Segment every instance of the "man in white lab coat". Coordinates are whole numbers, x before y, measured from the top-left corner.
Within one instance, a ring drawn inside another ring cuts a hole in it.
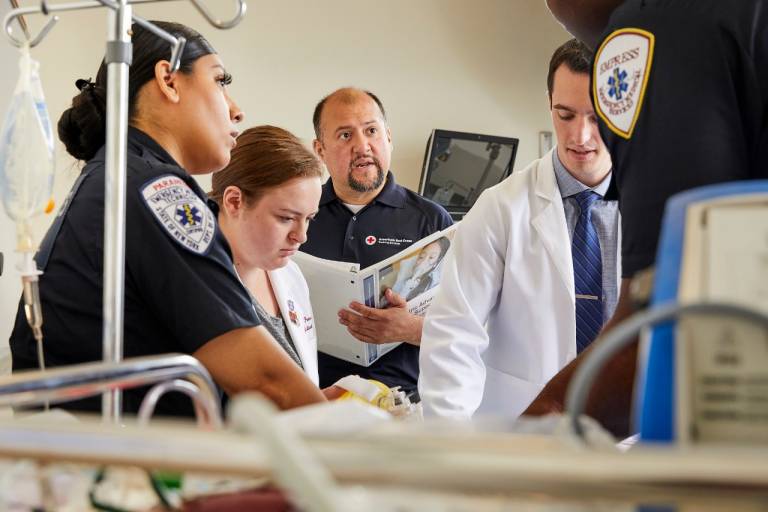
[[[558,144],[553,150],[484,193],[459,227],[443,270],[441,288],[425,319],[421,345],[419,389],[425,414],[467,419],[476,414],[518,417],[551,377],[576,356],[594,337],[615,309],[620,262],[618,249],[619,216],[616,201],[606,199],[611,177],[611,159],[601,139],[589,92],[591,51],[573,39],[554,51],[547,80],[551,113]],[[595,291],[581,289],[586,273]],[[596,313],[592,317],[584,318],[585,307]],[[585,260],[585,251],[590,252],[591,259]],[[585,239],[591,240],[585,250]]]

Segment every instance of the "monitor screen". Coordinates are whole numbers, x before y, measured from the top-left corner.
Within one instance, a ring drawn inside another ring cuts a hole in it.
[[[515,158],[519,140],[514,138],[451,131],[436,129],[432,133],[427,145],[419,192],[423,196],[440,204],[455,218],[459,218],[469,210],[483,190],[497,184],[511,173]]]

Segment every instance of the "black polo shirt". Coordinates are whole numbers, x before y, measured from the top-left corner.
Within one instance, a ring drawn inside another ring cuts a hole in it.
[[[379,262],[399,252],[421,239],[452,224],[449,214],[439,205],[395,183],[394,175],[389,171],[385,186],[374,200],[354,215],[337,197],[330,179],[324,184],[318,213],[308,230],[308,240],[301,248],[303,252],[325,259],[357,263],[363,268]],[[354,374],[378,380],[389,386],[400,386],[408,392],[415,390],[418,378],[418,347],[403,343],[366,368],[319,352],[319,371],[321,387],[330,386],[345,375]]]
[[[768,177],[768,2],[761,0],[626,0],[613,14],[594,59],[593,90],[596,110],[616,107],[615,113],[639,104],[634,126],[627,120],[624,128],[632,127],[627,134],[602,118],[599,129],[613,158],[615,186],[619,196],[622,221],[622,272],[627,277],[653,264],[665,202],[671,195],[687,189],[719,182]],[[652,57],[645,87],[633,64],[646,52],[638,49],[650,33],[653,37]],[[632,44],[616,45],[612,54],[599,52],[621,31],[637,34]]]
[[[131,128],[128,139],[125,260],[124,354],[125,358],[176,352],[191,354],[215,337],[237,328],[260,325],[248,294],[234,272],[229,247],[216,223],[216,217],[206,204],[206,196],[192,177],[183,170],[162,147],[144,133]],[[45,362],[48,368],[102,360],[102,309],[105,152],[103,148],[84,168],[65,203],[44,238],[36,257],[38,268],[44,272],[39,281],[42,306]],[[36,344],[20,306],[10,341],[14,371],[37,368]],[[157,414],[187,415],[193,412],[189,399],[171,392],[158,403]],[[125,390],[124,412],[137,412],[145,390]],[[67,404],[71,409],[100,411],[100,398],[96,398]]]

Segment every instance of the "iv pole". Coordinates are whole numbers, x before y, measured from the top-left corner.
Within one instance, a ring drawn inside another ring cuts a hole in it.
[[[103,362],[121,362],[123,353],[123,343],[125,231],[125,201],[127,153],[128,90],[129,68],[132,61],[132,46],[130,34],[131,20],[131,9],[126,0],[119,0],[119,8],[108,13],[109,33],[105,57],[108,70],[107,81],[107,106],[106,125],[107,131],[104,220],[103,309]],[[114,389],[102,395],[102,419],[119,424],[122,408],[122,394],[120,390]]]
[[[24,44],[13,37],[11,23],[18,18],[21,25],[23,15],[85,9],[105,6],[110,8],[108,19],[108,36],[105,60],[108,67],[107,96],[105,192],[105,207],[103,309],[103,362],[121,362],[123,354],[124,273],[125,245],[125,203],[128,111],[127,96],[129,69],[132,60],[131,21],[135,22],[172,44],[171,65],[173,70],[177,70],[185,42],[184,38],[176,38],[147,21],[132,14],[131,4],[164,1],[168,0],[89,0],[72,3],[49,5],[46,0],[41,0],[40,7],[15,8],[5,16],[4,23],[6,34],[14,45],[20,46]],[[102,417],[105,422],[116,424],[120,422],[122,407],[122,392],[116,389],[102,395]],[[236,26],[245,14],[246,6],[243,0],[237,0],[237,14],[232,20],[224,21],[214,19],[209,10],[198,0],[189,0],[193,5],[214,27],[224,29]],[[59,18],[54,15],[37,36],[28,42],[31,48],[39,44]]]

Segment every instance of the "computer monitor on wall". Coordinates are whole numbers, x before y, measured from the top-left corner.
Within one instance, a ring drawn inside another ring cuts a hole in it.
[[[512,172],[519,141],[515,138],[434,129],[428,140],[420,182],[419,193],[443,206],[455,220],[461,219],[470,209],[482,191],[500,182]]]

